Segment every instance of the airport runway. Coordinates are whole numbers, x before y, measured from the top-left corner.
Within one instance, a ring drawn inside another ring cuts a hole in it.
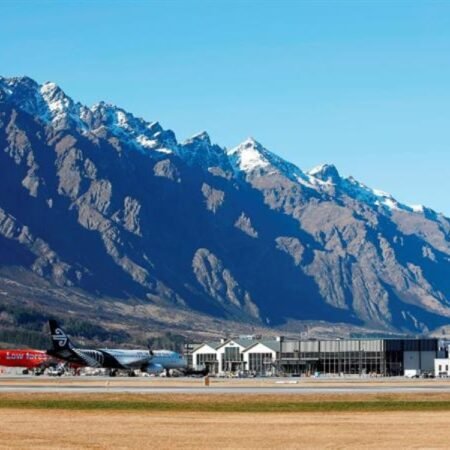
[[[132,384],[126,380],[103,378],[105,379],[82,379],[76,377],[72,378],[20,379],[16,378],[0,379],[0,393],[97,393],[171,394],[215,394],[219,395],[234,394],[277,394],[281,395],[292,394],[300,395],[317,394],[377,394],[400,393],[450,393],[450,383],[433,382],[377,383],[347,382],[341,383],[337,382],[325,386],[321,382],[311,383],[294,382],[290,380],[268,382],[264,379],[264,384],[258,386],[257,380],[253,384],[234,386],[232,382],[225,386],[213,381],[211,386],[204,386],[202,379],[188,385],[172,385],[159,382],[156,387],[152,381],[142,380],[137,381]]]
[[[78,386],[28,386],[0,386],[0,393],[78,393],[123,393],[146,394],[219,394],[223,395],[232,394],[275,394],[279,395],[294,394],[298,395],[315,394],[362,394],[367,393],[371,394],[394,393],[425,393],[429,392],[440,393],[450,393],[450,388],[434,387],[407,387],[339,388],[312,388],[308,387],[288,388],[254,387],[238,387],[234,388],[204,387],[199,388],[189,387],[184,388],[172,387],[163,388],[159,387],[102,387],[98,386],[94,387]]]

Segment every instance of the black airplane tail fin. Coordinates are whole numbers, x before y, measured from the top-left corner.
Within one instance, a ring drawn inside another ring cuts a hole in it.
[[[53,350],[55,351],[59,351],[73,348],[69,338],[67,335],[54,319],[49,320],[49,324],[52,342]]]

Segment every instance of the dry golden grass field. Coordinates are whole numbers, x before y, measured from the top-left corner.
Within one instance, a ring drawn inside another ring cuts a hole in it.
[[[0,448],[85,449],[125,449],[132,448],[179,449],[276,449],[316,449],[320,448],[337,449],[402,449],[406,448],[445,449],[450,448],[450,412],[433,412],[321,413],[228,413],[174,412],[60,411],[56,410],[36,411],[11,409],[0,411]]]
[[[0,395],[0,448],[82,449],[125,449],[132,448],[185,449],[292,449],[347,449],[445,449],[450,448],[450,394],[332,394],[304,395],[246,394],[242,395],[146,394],[28,394],[10,393]]]

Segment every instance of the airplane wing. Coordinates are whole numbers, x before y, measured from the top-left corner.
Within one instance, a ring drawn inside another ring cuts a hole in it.
[[[146,371],[142,369],[144,368],[151,364],[151,359],[152,361],[153,355],[149,355],[145,357],[139,356],[141,357],[131,358],[121,359],[119,358],[120,363],[126,368],[133,369],[139,369],[144,371]]]

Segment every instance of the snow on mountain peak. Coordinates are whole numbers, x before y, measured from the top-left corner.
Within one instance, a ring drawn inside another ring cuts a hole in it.
[[[230,164],[230,161],[225,149],[216,144],[212,144],[209,134],[204,131],[199,133],[198,133],[184,141],[178,148],[178,154],[184,161],[191,165],[198,165],[209,171],[213,168],[216,172],[218,168],[226,174],[232,173],[233,169]]]
[[[81,105],[74,105],[73,100],[64,93],[61,88],[54,83],[48,82],[41,85],[39,91],[45,102],[51,117],[51,120],[56,122],[68,116],[73,116],[76,122],[80,123],[79,116],[79,112]]]
[[[343,179],[341,186],[343,192],[353,198],[372,206],[379,207],[383,207],[389,210],[402,210],[412,212],[410,207],[399,202],[390,194],[386,192],[377,189],[373,189],[358,181],[354,177],[350,176],[350,177]]]
[[[314,168],[307,172],[307,174],[316,178],[324,182],[335,184],[338,184],[341,179],[340,175],[337,169],[334,165],[330,164],[322,164]]]
[[[260,144],[252,138],[249,138],[237,146],[227,151],[227,153],[235,162],[237,167],[244,172],[248,172],[269,166],[270,164],[268,157],[268,151]]]
[[[113,132],[120,129],[119,133],[123,133],[125,131],[131,131],[133,127],[132,122],[134,121],[134,117],[121,108],[109,103],[101,102],[92,106],[90,109],[93,114],[93,118],[92,129],[96,129],[102,126],[105,126]]]
[[[38,89],[39,87],[38,83],[34,80],[31,78],[26,76],[10,77],[1,77],[0,75],[0,85],[4,84],[12,88],[16,88],[18,87],[32,89]]]
[[[109,103],[101,102],[89,108],[92,115],[91,131],[95,131],[99,128],[104,127],[113,135],[124,140],[139,150],[144,151],[151,150],[162,153],[173,153],[178,145],[174,133],[170,130],[164,130],[158,122],[148,122],[141,118],[136,117],[132,114],[117,106]]]
[[[91,108],[93,119],[91,127],[94,131],[101,127],[106,127],[111,134],[122,139],[141,150],[153,150],[162,153],[172,153],[177,146],[176,138],[173,132],[169,130],[164,130],[158,122],[149,122],[137,117],[121,108],[111,104],[100,102]]]
[[[8,78],[0,77],[0,100],[6,100],[18,106],[27,113],[44,118],[48,121],[49,112],[46,103],[43,99],[39,91],[40,85],[29,77],[14,77]]]
[[[398,210],[423,214],[434,215],[434,211],[419,205],[408,206],[399,202],[390,194],[380,190],[369,188],[352,177],[342,178],[333,164],[322,164],[305,173],[296,166],[268,150],[251,136],[236,147],[227,150],[212,144],[208,133],[204,131],[189,138],[182,144],[178,144],[174,133],[170,130],[164,130],[158,122],[148,122],[112,104],[101,102],[89,107],[76,103],[55,83],[47,82],[41,85],[29,77],[18,77],[6,78],[0,76],[0,101],[7,101],[12,104],[58,129],[74,127],[84,134],[96,134],[99,130],[103,130],[143,152],[149,151],[166,154],[174,153],[187,162],[197,164],[209,170],[212,167],[219,167],[228,173],[239,172],[254,176],[281,175],[291,180],[325,195],[345,195],[374,207],[382,207],[388,210]]]
[[[30,114],[38,117],[45,123],[51,124],[55,129],[63,129],[74,126],[82,133],[94,133],[101,128],[107,129],[113,135],[142,151],[153,150],[164,153],[171,153],[178,146],[173,131],[165,130],[156,122],[149,123],[139,118],[114,105],[103,102],[98,103],[90,108],[79,103],[75,103],[56,83],[48,82],[40,85],[28,77],[6,78],[0,78],[0,100],[6,98],[23,110]]]
[[[40,88],[41,93],[45,95],[51,95],[56,92],[62,92],[62,91],[56,83],[52,82],[45,82]]]
[[[376,208],[381,207],[389,211],[395,210],[420,213],[424,213],[424,209],[421,205],[409,206],[398,201],[389,193],[378,189],[373,189],[360,182],[351,176],[347,178],[341,177],[336,167],[331,164],[323,164],[314,168],[307,172],[311,182],[317,189],[326,193],[330,186],[334,186],[338,189],[337,193],[342,194]]]
[[[260,148],[264,148],[261,143],[260,144],[257,140],[250,136],[251,137],[246,138],[240,145],[248,147],[251,146]]]
[[[211,147],[211,141],[209,136],[207,132],[203,131],[203,132],[198,133],[185,140],[182,144],[185,147],[190,151],[208,151]]]
[[[312,177],[306,174],[295,165],[287,161],[268,150],[264,146],[254,139],[250,137],[236,147],[227,151],[231,163],[236,171],[241,171],[248,174],[258,170],[258,174],[270,175],[278,174],[287,178],[291,181],[302,185],[308,188],[316,190],[316,180]]]
[[[202,132],[195,134],[189,138],[185,141],[185,144],[190,144],[196,142],[202,142],[206,144],[207,145],[211,145],[211,142],[209,134],[205,131],[202,131]]]
[[[424,205],[418,204],[414,205],[410,205],[410,206],[414,212],[419,213],[424,213],[425,209]]]

